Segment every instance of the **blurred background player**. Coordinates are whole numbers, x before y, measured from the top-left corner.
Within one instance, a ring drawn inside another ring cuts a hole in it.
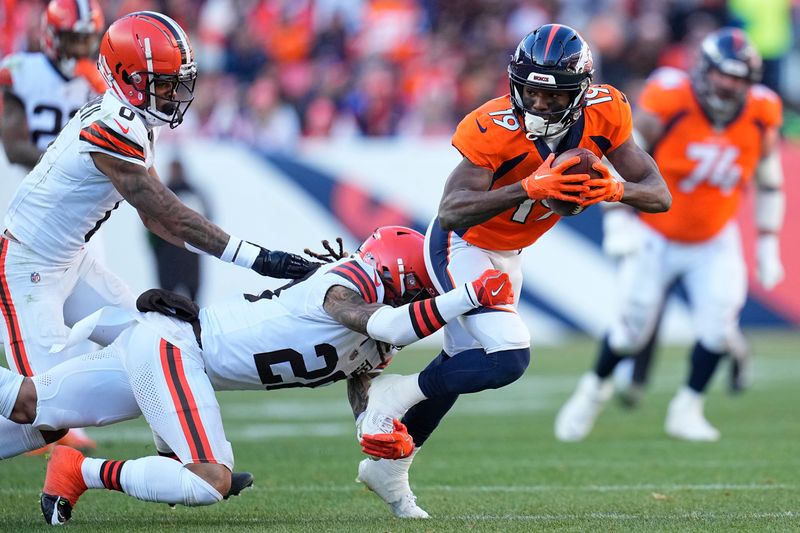
[[[162,289],[180,293],[196,302],[201,282],[201,263],[200,256],[185,249],[177,247],[152,233],[147,233],[155,257],[159,284]],[[167,176],[166,185],[178,198],[181,202],[207,218],[211,218],[208,203],[202,194],[187,180],[185,167],[179,158],[174,158],[170,164]]]
[[[426,264],[435,287],[441,294],[473,278],[487,268],[496,268],[508,274],[518,296],[522,282],[521,252],[556,224],[560,217],[548,208],[547,198],[557,198],[586,206],[601,202],[622,202],[650,213],[668,210],[671,196],[652,159],[633,142],[630,106],[626,96],[610,85],[592,85],[593,63],[589,46],[572,27],[549,23],[528,34],[518,45],[508,67],[510,93],[491,100],[464,117],[451,141],[464,158],[447,179],[437,215],[426,232]],[[389,429],[392,418],[402,418],[419,450],[461,394],[502,387],[517,380],[525,372],[530,360],[530,333],[513,305],[481,309],[445,326],[444,350],[421,373],[410,376],[382,376],[374,381],[362,426],[363,433],[376,434]],[[399,518],[425,518],[428,514],[417,506],[407,478],[413,456],[398,460],[361,461],[358,478],[379,495]],[[587,174],[561,174],[578,161],[576,157],[551,168],[554,155],[578,147],[586,148],[599,157],[606,155],[626,182],[615,180],[600,161],[592,166],[603,177],[590,179]]]
[[[316,266],[297,255],[272,251],[231,236],[199,214],[182,204],[161,182],[153,165],[155,145],[161,125],[178,126],[192,100],[197,70],[188,37],[172,19],[154,12],[138,12],[115,21],[104,35],[100,49],[100,62],[109,90],[80,109],[17,189],[5,217],[5,229],[0,240],[0,294],[6,360],[21,379],[45,371],[67,357],[49,353],[51,346],[64,342],[73,323],[108,304],[134,309],[134,297],[123,281],[99,264],[85,246],[124,199],[136,209],[145,226],[174,245],[199,253],[207,253],[223,260],[273,277],[300,278]],[[114,339],[118,329],[98,330],[93,340],[105,346]],[[52,435],[46,435],[39,446],[51,441]],[[0,418],[0,427],[9,421]]]
[[[559,412],[555,426],[556,437],[567,442],[585,439],[612,391],[609,377],[622,358],[641,349],[654,332],[666,292],[679,279],[687,291],[698,338],[690,356],[690,371],[686,383],[669,404],[664,430],[672,437],[696,441],[716,441],[720,432],[707,421],[703,412],[703,395],[721,358],[728,354],[740,337],[738,317],[747,295],[747,278],[738,226],[735,219],[743,192],[753,178],[756,182],[755,219],[759,234],[757,242],[757,279],[766,290],[772,289],[783,277],[778,238],[784,215],[783,175],[778,148],[778,128],[781,123],[781,100],[772,90],[757,84],[761,74],[761,58],[742,30],[725,28],[708,35],[701,44],[698,63],[691,75],[673,68],[655,71],[642,94],[637,126],[669,184],[674,200],[670,212],[659,215],[641,214],[640,243],[622,264],[622,309],[603,342],[594,370],[582,377],[575,392]]]
[[[99,38],[104,29],[104,16],[97,0],[50,0],[42,17],[41,51],[16,53],[4,58],[0,66],[0,84],[3,90],[2,123],[2,143],[9,162],[31,169],[64,126],[81,107],[93,97],[104,93],[107,88],[95,65]]]

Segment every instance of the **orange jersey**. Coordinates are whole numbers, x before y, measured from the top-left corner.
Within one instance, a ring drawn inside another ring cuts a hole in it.
[[[551,151],[543,140],[528,141],[512,108],[509,94],[489,101],[466,116],[458,126],[452,140],[453,146],[475,165],[491,169],[494,173],[490,190],[518,182],[530,175],[541,165]],[[632,123],[630,106],[625,95],[610,85],[592,85],[587,92],[586,106],[577,122],[571,126],[556,148],[556,154],[577,147],[589,149],[599,157],[615,149],[629,138],[632,130]],[[457,232],[465,241],[482,248],[494,250],[515,250],[529,246],[554,225],[561,218],[540,201],[526,200],[518,206],[497,215],[484,223]]]
[[[781,101],[775,93],[761,85],[751,86],[740,114],[723,129],[716,129],[702,109],[693,90],[689,76],[682,71],[665,68],[655,72],[644,88],[640,103],[641,109],[657,116],[664,125],[664,133],[652,149],[654,158],[672,194],[673,201],[669,212],[655,214],[641,213],[641,219],[651,227],[669,239],[684,242],[700,242],[715,236],[737,213],[743,191],[750,181],[762,154],[762,140],[766,131],[781,126]]]

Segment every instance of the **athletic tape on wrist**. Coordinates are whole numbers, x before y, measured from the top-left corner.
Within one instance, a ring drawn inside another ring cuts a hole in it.
[[[219,258],[223,261],[231,263],[248,268],[252,267],[262,248],[242,240],[231,236],[225,249]]]

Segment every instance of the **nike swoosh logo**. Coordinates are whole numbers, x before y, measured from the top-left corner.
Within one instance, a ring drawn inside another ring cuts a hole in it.
[[[490,291],[490,292],[493,297],[497,296],[504,287],[505,283],[505,282],[502,283],[500,287],[495,290]]]
[[[480,122],[478,120],[476,116],[475,120],[478,127],[482,134],[486,132],[488,128],[481,126]]]
[[[536,180],[542,179],[548,177],[550,177],[554,174],[545,174],[536,176],[535,177]]]
[[[113,119],[122,131],[123,134],[128,134],[130,127],[127,128],[122,126],[116,119]]]

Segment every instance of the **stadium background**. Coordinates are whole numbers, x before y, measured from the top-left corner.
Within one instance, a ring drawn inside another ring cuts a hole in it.
[[[795,114],[800,97],[800,54],[795,35],[799,3],[786,0],[570,0],[556,1],[316,0],[102,1],[108,21],[136,9],[157,9],[175,18],[190,32],[200,65],[197,98],[184,125],[163,135],[157,162],[163,172],[175,156],[183,160],[189,179],[208,197],[215,222],[234,234],[274,247],[298,251],[322,239],[342,234],[351,249],[376,225],[401,222],[421,229],[435,212],[445,178],[460,158],[448,140],[460,117],[484,100],[507,91],[505,68],[511,49],[526,32],[544,22],[557,21],[577,26],[593,46],[598,81],[614,83],[635,99],[646,75],[659,64],[688,67],[700,37],[717,24],[734,21],[748,28],[770,63],[769,82],[786,100],[784,158],[789,206],[781,244],[788,278],[771,293],[762,293],[754,279],[744,321],[756,353],[755,385],[746,395],[727,401],[722,377],[710,391],[709,416],[724,431],[723,441],[712,447],[666,440],[662,427],[665,406],[686,372],[684,348],[666,349],[646,402],[635,415],[611,408],[588,441],[571,447],[554,441],[552,418],[593,356],[595,342],[576,332],[599,336],[615,303],[614,265],[601,254],[601,212],[596,208],[562,222],[526,253],[525,297],[521,307],[537,346],[536,362],[521,380],[499,391],[465,397],[414,464],[411,483],[438,531],[491,530],[778,531],[799,529],[797,466],[798,419],[796,413],[800,310],[800,253],[795,245],[800,227],[800,193],[793,169],[800,167],[800,122]],[[342,383],[320,390],[220,394],[228,436],[236,448],[237,466],[256,474],[255,492],[211,508],[173,510],[97,490],[83,497],[75,525],[86,531],[176,529],[204,531],[263,530],[419,531],[420,526],[392,520],[381,502],[351,481],[359,456]],[[122,206],[99,234],[106,263],[137,291],[156,284],[155,267],[144,229],[130,206]],[[36,502],[45,470],[42,457],[21,457],[0,463],[0,530],[28,531],[43,527]],[[42,1],[0,0],[1,52],[36,48]],[[276,283],[206,257],[201,303]],[[135,457],[152,453],[149,431],[143,419],[92,432],[104,457]],[[691,329],[679,296],[669,307],[668,338],[683,346]],[[24,173],[7,165],[0,150],[0,214]],[[393,371],[415,372],[431,358],[431,348],[405,350]],[[749,204],[744,211],[748,261],[753,262]],[[755,325],[786,328],[784,332],[755,332]]]
[[[298,251],[325,238],[342,235],[352,250],[378,224],[403,223],[422,230],[436,211],[444,181],[461,156],[448,144],[458,120],[481,102],[507,91],[506,63],[515,44],[531,29],[550,20],[568,23],[583,32],[594,52],[597,82],[611,83],[625,91],[634,103],[646,76],[659,65],[691,68],[697,44],[707,32],[721,24],[738,24],[748,31],[766,59],[765,82],[780,93],[787,103],[784,151],[788,205],[781,246],[788,277],[771,293],[762,292],[753,278],[751,206],[749,199],[742,214],[752,288],[743,316],[744,326],[789,326],[800,324],[800,301],[792,297],[800,292],[800,251],[791,244],[800,227],[800,190],[791,170],[800,164],[800,121],[795,114],[800,98],[800,52],[795,45],[797,6],[788,0],[683,1],[585,0],[244,0],[115,0],[102,2],[107,22],[133,10],[156,9],[174,17],[191,35],[200,69],[195,100],[183,126],[162,135],[156,159],[162,173],[173,158],[182,160],[189,178],[210,202],[214,220],[230,232],[272,247]],[[614,266],[601,252],[601,211],[595,207],[580,216],[565,220],[527,252],[522,310],[536,343],[554,343],[572,331],[600,335],[615,303]],[[137,291],[156,285],[155,268],[146,235],[131,207],[123,206],[100,234],[107,264]],[[6,51],[37,48],[42,1],[4,0],[2,49]],[[205,258],[200,302],[209,302],[241,290],[275,284]],[[668,306],[664,329],[667,340],[683,342],[691,338],[691,325],[679,290]],[[4,164],[0,198],[3,208],[23,173]]]

